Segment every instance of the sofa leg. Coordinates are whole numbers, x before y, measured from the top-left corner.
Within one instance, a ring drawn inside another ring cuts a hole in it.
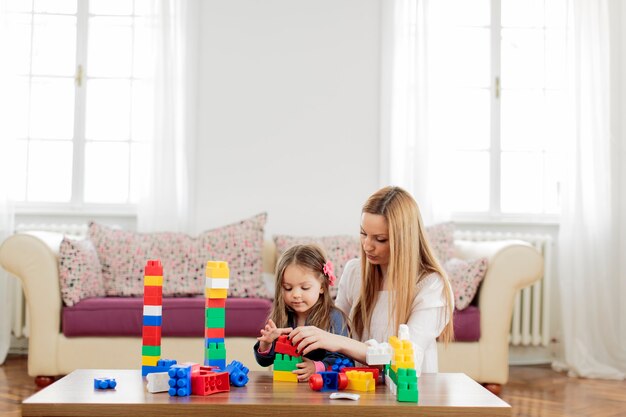
[[[484,382],[483,386],[492,393],[496,395],[496,396],[500,396],[502,390],[502,386],[501,384],[485,383]]]
[[[39,376],[35,377],[35,382],[36,386],[40,388],[44,388],[51,384],[55,381],[55,377],[49,376]]]

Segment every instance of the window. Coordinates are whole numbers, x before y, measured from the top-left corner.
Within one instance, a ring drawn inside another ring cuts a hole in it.
[[[134,202],[136,187],[131,169],[140,152],[141,143],[151,134],[151,88],[148,82],[150,41],[144,2],[128,0],[32,0],[5,0],[6,18],[11,41],[9,54],[15,81],[11,83],[9,93],[17,117],[11,118],[5,127],[16,140],[12,155],[12,171],[15,175],[11,196],[15,201],[28,203],[87,204],[129,204]]]
[[[559,213],[559,180],[561,168],[560,152],[566,133],[565,25],[566,21],[565,0],[438,0],[428,2],[426,10],[427,34],[428,114],[427,119],[429,139],[438,155],[446,160],[441,166],[452,167],[453,178],[442,172],[451,198],[449,202],[454,213],[485,213],[499,215],[533,214],[546,215]]]

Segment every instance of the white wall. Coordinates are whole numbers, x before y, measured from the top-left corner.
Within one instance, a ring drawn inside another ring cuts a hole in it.
[[[212,0],[201,2],[200,70],[198,139],[196,159],[196,227],[198,231],[232,222],[263,211],[269,213],[266,236],[276,233],[320,235],[334,233],[357,233],[362,202],[378,187],[379,169],[379,93],[380,5],[378,0]]]

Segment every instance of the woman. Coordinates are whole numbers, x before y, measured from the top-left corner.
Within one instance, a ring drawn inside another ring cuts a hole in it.
[[[416,370],[428,373],[438,371],[436,338],[446,343],[453,339],[453,328],[452,319],[454,304],[452,292],[446,275],[433,253],[428,242],[417,204],[409,193],[398,187],[385,187],[373,194],[363,206],[361,221],[361,258],[347,263],[339,285],[336,306],[349,316],[352,322],[352,338],[329,333],[312,326],[304,326],[294,329],[290,334],[293,343],[299,343],[299,350],[305,354],[312,350],[320,348],[341,353],[365,364],[367,345],[363,342],[371,338],[385,343],[391,335],[397,335],[399,324],[407,324],[416,349]]]

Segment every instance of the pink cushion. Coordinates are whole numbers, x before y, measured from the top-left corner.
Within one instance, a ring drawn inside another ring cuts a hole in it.
[[[204,294],[206,262],[210,260],[228,261],[230,270],[230,284],[228,295],[232,297],[269,297],[262,282],[262,254],[264,227],[267,215],[263,213],[240,222],[204,232],[194,238],[182,233],[138,233],[114,229],[92,222],[89,226],[88,236],[94,242],[101,264],[107,296],[139,296],[143,294],[144,267],[148,259],[160,259],[163,265],[163,296]]]
[[[64,237],[60,245],[58,261],[59,278],[62,300],[65,305],[70,306],[86,298],[104,296],[105,294],[105,288],[101,271],[101,265],[98,258],[96,250],[91,241],[87,240],[74,240]]]
[[[463,260],[454,258],[447,261],[444,265],[444,269],[448,275],[455,298],[455,306],[458,310],[462,310],[468,307],[474,298],[477,292],[479,286],[485,276],[487,268],[487,258],[482,258],[471,260]]]
[[[70,337],[95,336],[142,336],[143,297],[103,297],[83,300],[72,307],[64,307],[62,313],[62,329],[65,336]],[[163,298],[162,309],[162,335],[172,337],[198,337],[199,349],[201,349],[205,323],[205,298],[201,296],[187,297]],[[244,298],[226,298],[226,309],[225,334],[228,337],[257,337],[261,328],[264,326],[273,302],[266,299]]]

